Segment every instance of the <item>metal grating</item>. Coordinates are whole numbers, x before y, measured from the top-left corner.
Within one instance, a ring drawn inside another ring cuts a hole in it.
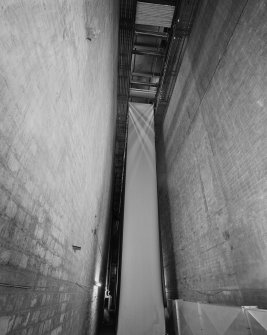
[[[174,6],[165,5],[152,3],[140,2],[138,0],[137,4],[136,17],[136,24],[146,25],[159,26],[166,27],[170,28],[172,24],[172,21],[175,8]]]
[[[177,77],[180,68],[187,43],[193,24],[199,0],[181,0],[177,6],[174,16],[171,32],[171,37],[169,41],[168,51],[166,55],[163,73],[162,73],[156,98],[155,113],[155,125],[157,131],[163,123],[165,115],[167,111],[169,103]]]

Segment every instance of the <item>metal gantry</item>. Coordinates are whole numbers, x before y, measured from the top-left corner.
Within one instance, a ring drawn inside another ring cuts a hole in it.
[[[120,256],[122,244],[123,213],[125,180],[125,166],[127,150],[128,102],[154,103],[156,134],[158,128],[162,125],[181,63],[183,55],[193,22],[194,16],[199,0],[120,0],[119,40],[118,89],[116,135],[115,146],[113,188],[112,221],[109,255],[109,260],[106,284],[106,297],[112,297],[107,305],[109,310],[116,312],[118,307],[119,291]]]

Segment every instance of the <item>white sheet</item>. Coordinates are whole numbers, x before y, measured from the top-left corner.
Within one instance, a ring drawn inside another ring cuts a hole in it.
[[[131,103],[129,109],[128,143],[127,152],[126,179],[123,237],[121,281],[118,326],[117,335],[165,335],[165,323],[161,281],[158,220],[155,149],[154,132],[154,113],[152,105],[146,104]]]

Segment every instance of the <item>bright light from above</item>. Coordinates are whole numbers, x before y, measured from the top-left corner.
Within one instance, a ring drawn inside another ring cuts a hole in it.
[[[103,285],[99,282],[95,282],[94,286],[95,285],[97,287],[101,287]]]

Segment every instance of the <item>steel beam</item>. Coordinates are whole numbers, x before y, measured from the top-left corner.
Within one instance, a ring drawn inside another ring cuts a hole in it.
[[[134,97],[141,97],[151,99],[155,98],[156,92],[156,91],[147,90],[141,89],[130,88],[130,96],[132,97],[136,96]]]
[[[145,50],[153,51],[157,50],[157,52],[163,52],[166,50],[163,48],[159,48],[156,46],[150,46],[146,44],[134,44],[133,48],[137,50],[142,50],[140,51]]]
[[[157,87],[158,85],[158,83],[153,83],[143,82],[135,81],[131,81],[130,84],[133,85],[131,84],[138,85],[149,86],[153,87]]]
[[[151,36],[164,39],[168,39],[168,33],[162,32],[152,31],[140,30],[136,30],[135,33],[137,35],[142,35]]]
[[[167,5],[171,6],[175,6],[176,2],[175,0],[138,0],[138,2],[143,2],[155,4]]]
[[[130,76],[144,77],[148,78],[155,77],[159,77],[162,75],[159,73],[150,73],[146,72],[142,73],[138,72],[134,72],[130,74],[132,75]]]
[[[149,50],[136,50],[136,49],[132,51],[132,53],[138,55],[151,56],[160,57],[164,57],[164,53],[160,52],[153,51]]]

